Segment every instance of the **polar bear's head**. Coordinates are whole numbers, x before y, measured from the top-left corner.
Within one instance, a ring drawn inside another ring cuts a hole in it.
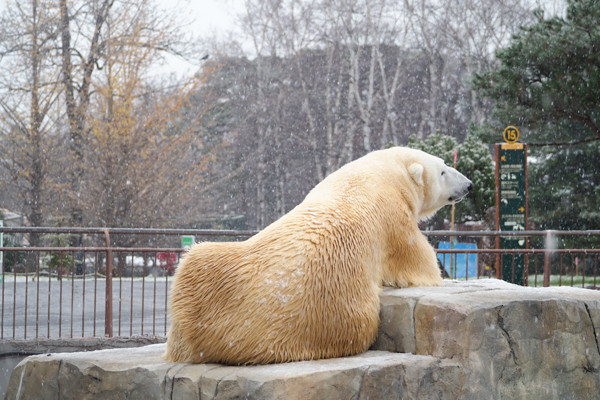
[[[455,169],[446,165],[442,159],[421,151],[413,149],[404,149],[402,156],[405,165],[412,181],[423,193],[423,202],[417,217],[420,221],[429,218],[439,209],[445,205],[458,203],[472,189],[473,185],[471,181]]]

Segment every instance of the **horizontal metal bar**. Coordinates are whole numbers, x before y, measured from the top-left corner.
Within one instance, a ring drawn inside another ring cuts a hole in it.
[[[147,228],[88,228],[66,227],[0,227],[0,232],[9,233],[51,233],[66,234],[70,233],[75,234],[103,234],[107,231],[111,234],[136,234],[159,235],[182,235],[205,236],[237,236],[248,237],[260,232],[256,230],[226,230],[204,229],[169,229]],[[462,231],[444,230],[428,231],[426,230],[421,232],[427,236],[465,236],[470,237],[493,236],[511,236],[545,236],[549,234],[556,236],[600,236],[600,230],[571,230],[567,231],[561,230],[525,231]]]
[[[37,233],[44,234],[48,233],[63,234],[100,234],[104,235],[107,230],[111,234],[137,234],[160,235],[182,235],[205,236],[241,236],[248,237],[257,233],[259,231],[245,230],[222,230],[200,229],[166,229],[144,228],[87,228],[65,227],[0,227],[0,232],[9,233]]]
[[[491,254],[517,254],[562,253],[589,253],[593,254],[596,253],[600,253],[600,249],[487,249],[484,248],[480,249],[435,249],[436,252],[442,254],[456,253]]]
[[[181,253],[186,251],[181,248],[166,248],[154,247],[155,248],[142,247],[138,248],[134,247],[0,247],[0,251],[10,252],[8,251],[17,252],[105,252],[110,249],[110,251],[117,252],[179,252]]]
[[[562,231],[556,230],[534,231],[459,231],[439,230],[437,231],[422,231],[423,234],[427,236],[453,236],[476,237],[488,236],[497,237],[497,236],[504,237],[520,237],[543,236],[550,234],[553,236],[600,236],[600,230],[584,230]]]
[[[109,249],[114,252],[143,252],[152,253],[167,252],[182,253],[187,250],[180,248],[162,248],[158,247],[154,248],[142,247],[86,247],[0,247],[0,251],[11,252],[105,252]],[[543,253],[547,252],[556,253],[600,253],[600,249],[547,249],[543,248],[535,249],[497,249],[491,248],[469,249],[458,249],[434,249],[440,253]]]

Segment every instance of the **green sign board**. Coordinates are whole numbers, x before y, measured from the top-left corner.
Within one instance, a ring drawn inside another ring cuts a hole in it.
[[[527,192],[526,144],[518,143],[497,144],[497,167],[498,186],[499,231],[522,231],[527,229]],[[520,285],[525,285],[525,260],[523,254],[503,254],[501,263],[502,267],[502,279]],[[526,239],[523,237],[500,237],[500,249],[526,249]]]
[[[195,238],[193,237],[195,236],[182,236],[181,239],[181,247],[186,250],[189,250],[194,243]]]

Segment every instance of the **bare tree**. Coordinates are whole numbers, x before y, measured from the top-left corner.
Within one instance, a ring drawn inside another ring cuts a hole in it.
[[[173,192],[185,192],[185,188],[195,182],[197,165],[186,168],[192,175],[191,179],[186,175],[178,173],[188,160],[186,148],[189,137],[184,137],[185,132],[169,135],[170,120],[165,116],[176,115],[184,105],[187,94],[194,86],[175,88],[169,94],[162,88],[146,84],[145,76],[156,59],[162,32],[153,24],[157,21],[146,13],[142,7],[133,4],[116,15],[107,15],[103,37],[103,66],[92,85],[94,94],[89,105],[90,112],[87,121],[89,128],[82,152],[85,157],[84,179],[89,184],[80,196],[81,204],[87,207],[96,206],[96,212],[82,221],[105,226],[123,226],[158,225],[172,216],[168,199]]]
[[[280,10],[286,5],[282,2],[246,0],[246,13],[242,20],[243,25],[252,41],[257,57],[255,62],[256,72],[256,102],[252,110],[255,117],[254,132],[256,143],[256,185],[257,223],[260,228],[267,225],[266,193],[267,187],[267,160],[269,156],[269,143],[274,142],[275,146],[279,146],[279,139],[275,125],[279,107],[278,93],[281,89],[281,84],[275,71],[276,59],[280,47],[277,25],[279,21]],[[280,173],[284,170],[281,153],[275,152],[275,172],[279,175],[275,179],[280,182],[286,176]],[[280,211],[284,209],[284,192],[280,190],[286,185],[281,183],[275,186]]]
[[[428,61],[428,77],[427,84],[428,92],[427,107],[423,107],[423,117],[417,132],[417,137],[424,137],[439,130],[453,133],[452,125],[458,117],[465,121],[482,122],[488,108],[485,104],[477,104],[470,86],[470,81],[474,73],[480,71],[493,62],[495,49],[504,44],[517,29],[532,17],[531,11],[535,5],[526,0],[499,1],[495,0],[461,0],[450,2],[441,2],[437,0],[404,0],[405,8],[409,11],[411,36]]]
[[[0,163],[9,173],[10,181],[0,183],[1,189],[15,195],[15,202],[23,204],[24,211],[30,223],[36,226],[45,225],[48,208],[47,198],[52,184],[52,162],[57,155],[52,152],[57,140],[54,130],[57,126],[57,102],[60,91],[55,70],[52,63],[56,35],[55,24],[57,16],[56,10],[44,2],[35,0],[26,3],[16,2],[10,4],[0,20],[1,32],[0,64],[2,71],[0,77],[3,81],[0,102],[2,117],[0,144]],[[40,244],[38,235],[31,235],[30,240],[32,245]]]
[[[223,100],[221,116],[230,115],[229,128],[238,132],[231,150],[232,165],[210,180],[216,182],[243,182],[239,191],[251,226],[260,228],[297,203],[313,185],[343,164],[370,150],[407,143],[411,134],[424,137],[439,130],[463,139],[470,122],[477,122],[486,115],[487,104],[476,101],[470,86],[471,74],[493,62],[493,51],[523,22],[530,5],[526,1],[462,0],[449,4],[434,0],[408,0],[401,2],[382,0],[283,0],[246,0],[242,23],[248,38],[254,45],[252,59],[224,57],[211,64],[211,70],[201,75],[209,87],[219,87],[219,101]],[[225,191],[238,190],[228,186]]]
[[[84,0],[51,2],[36,0],[24,3],[16,1],[2,14],[0,76],[5,82],[0,92],[1,121],[0,142],[2,175],[11,177],[9,182],[1,182],[2,189],[15,193],[14,204],[23,203],[30,223],[37,226],[67,215],[70,224],[100,223],[113,225],[165,223],[166,219],[175,215],[182,218],[185,213],[179,207],[185,203],[185,196],[174,198],[187,188],[198,184],[196,177],[184,180],[184,169],[193,173],[207,164],[191,152],[189,143],[196,139],[192,119],[186,129],[175,120],[188,105],[189,94],[195,87],[196,81],[183,82],[159,81],[151,75],[151,69],[165,52],[180,54],[188,50],[176,19],[156,8],[152,0],[131,2],[118,0]],[[83,209],[99,210],[92,214],[84,214]],[[173,154],[181,155],[172,161]]]
[[[98,65],[102,49],[101,34],[110,11],[115,0],[102,0],[98,2],[84,2],[80,4],[69,3],[65,0],[59,0],[60,16],[60,28],[61,42],[60,51],[62,59],[62,78],[69,132],[69,139],[71,156],[70,185],[69,195],[71,214],[70,223],[75,226],[81,226],[83,222],[83,209],[79,200],[82,189],[81,184],[84,177],[83,150],[88,108],[90,101],[92,76]],[[89,24],[92,33],[88,36],[78,30],[77,40],[73,41],[72,29],[81,24]],[[73,24],[73,20],[80,17],[84,20]]]
[[[465,80],[471,79],[474,74],[490,68],[494,60],[494,51],[507,44],[512,35],[522,26],[532,21],[533,17],[531,10],[536,6],[535,2],[518,0],[506,1],[461,0],[448,4],[447,11],[449,16],[445,28],[445,33],[448,38],[448,45],[454,54],[459,56],[461,67],[460,73],[465,76]],[[463,107],[466,116],[469,120],[479,124],[483,122],[489,111],[488,105],[477,103],[475,94],[468,83],[463,84],[466,101]]]

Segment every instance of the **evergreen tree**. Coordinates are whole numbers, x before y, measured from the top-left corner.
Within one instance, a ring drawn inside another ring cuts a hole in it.
[[[536,151],[535,162],[530,164],[529,171],[529,197],[531,221],[536,229],[597,229],[600,225],[600,174],[598,168],[600,157],[600,141],[572,146],[563,146],[556,148],[546,147],[540,151]]]
[[[600,28],[600,0],[568,0],[567,16],[544,19],[543,13],[536,12],[537,22],[515,35],[509,46],[497,53],[499,65],[496,69],[475,77],[475,86],[482,95],[491,97],[496,102],[491,125],[497,138],[505,125],[515,125],[521,128],[523,141],[528,142],[530,151],[529,186],[530,220],[535,228],[552,229],[587,229],[600,227],[600,170],[597,165],[600,154]]]
[[[600,140],[599,102],[600,88],[600,0],[570,0],[565,19],[557,17],[546,20],[541,12],[537,11],[538,22],[530,27],[524,27],[507,48],[497,52],[497,58],[501,65],[496,69],[475,77],[475,85],[484,95],[489,96],[496,101],[494,115],[502,128],[508,120],[514,125],[525,127],[530,131],[529,142],[559,144]]]
[[[461,202],[456,205],[455,214],[455,223],[462,223],[468,221],[478,221],[483,219],[487,210],[493,205],[494,197],[494,168],[492,159],[487,145],[483,143],[475,130],[470,129],[463,143],[459,145],[455,138],[438,132],[422,140],[418,140],[413,135],[409,140],[409,147],[417,148],[438,157],[442,158],[447,165],[453,166],[454,152],[457,151],[457,161],[456,166],[457,170],[467,177],[473,182],[474,188]],[[450,219],[451,207],[446,207],[439,211],[433,218],[429,225],[435,229],[443,229],[443,219]]]
[[[490,207],[494,206],[495,198],[495,173],[493,160],[488,145],[484,143],[480,136],[480,132],[476,131],[474,127],[470,127],[464,142],[458,147],[457,164],[457,169],[466,176],[473,182],[474,188],[461,203],[457,204],[457,214],[463,220],[472,220],[477,221],[484,220],[486,213]]]

